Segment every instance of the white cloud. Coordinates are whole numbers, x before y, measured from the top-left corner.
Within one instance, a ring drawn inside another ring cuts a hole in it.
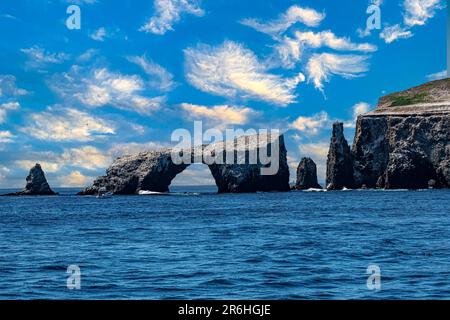
[[[8,143],[13,142],[14,135],[9,131],[0,131],[0,143]]]
[[[448,77],[447,70],[444,70],[439,72],[427,75],[426,78],[430,81],[444,79]]]
[[[16,77],[12,75],[0,75],[0,98],[5,97],[11,97],[22,96],[28,94],[28,92],[24,89],[18,88],[16,85]]]
[[[332,49],[337,50],[368,52],[373,52],[377,50],[377,47],[373,45],[368,43],[364,43],[358,44],[352,42],[349,38],[345,37],[337,37],[332,31],[329,30],[316,33],[311,31],[305,32],[295,32],[297,40],[306,45],[312,48],[319,48],[324,46]]]
[[[110,164],[111,160],[110,156],[104,152],[92,146],[82,146],[84,147],[77,148],[65,149],[61,157],[62,161],[67,165],[73,166],[89,170],[93,170],[106,167]]]
[[[149,81],[149,85],[151,88],[155,88],[163,92],[167,92],[171,90],[176,86],[173,80],[173,75],[164,68],[156,63],[148,59],[144,56],[133,56],[128,58],[129,61],[136,64],[142,68],[147,75],[151,77]]]
[[[222,125],[231,124],[242,125],[247,124],[251,117],[256,115],[258,113],[250,108],[244,107],[240,107],[225,105],[220,105],[209,107],[198,105],[184,103],[180,105],[187,113],[189,118],[196,119],[206,119],[213,123]]]
[[[309,31],[305,32],[295,31],[295,38],[285,37],[279,41],[275,48],[279,57],[282,62],[282,66],[286,68],[293,68],[296,63],[300,61],[306,48],[318,49],[324,47],[340,51],[373,52],[377,50],[377,47],[368,43],[353,43],[348,37],[337,37],[332,31],[328,30],[327,31],[315,32]]]
[[[227,41],[218,47],[213,47],[206,45],[200,45],[195,48],[190,48],[185,50],[186,69],[186,76],[189,82],[195,87],[203,91],[217,95],[232,98],[239,96],[242,98],[252,98],[269,102],[279,105],[287,105],[294,102],[296,98],[295,91],[298,84],[304,80],[303,73],[293,78],[288,79],[269,73],[266,66],[258,60],[254,53],[241,45],[231,41]]]
[[[25,170],[28,170],[32,168],[37,163],[41,164],[42,168],[45,172],[51,173],[55,173],[59,171],[63,165],[59,162],[51,159],[45,160],[41,160],[39,159],[44,159],[52,155],[51,154],[51,153],[44,152],[42,153],[34,153],[34,157],[35,155],[37,157],[33,160],[19,160],[15,161],[15,164],[21,168]]]
[[[181,19],[182,14],[191,14],[199,17],[204,15],[204,11],[200,7],[198,0],[154,0],[154,6],[155,14],[140,30],[145,32],[159,35],[163,35],[168,31],[173,31],[173,25],[179,22]]]
[[[442,9],[444,6],[441,0],[403,0],[403,25],[397,24],[390,26],[386,26],[380,35],[380,38],[384,39],[385,42],[389,44],[397,40],[410,38],[414,35],[411,29],[416,26],[422,26],[426,24],[429,19],[433,18],[437,10]]]
[[[380,38],[384,39],[385,42],[389,44],[399,39],[405,39],[409,38],[413,36],[412,32],[406,28],[403,28],[398,24],[391,26],[386,26],[380,34]]]
[[[420,26],[425,25],[428,20],[434,17],[436,10],[441,9],[441,0],[404,0],[403,7],[404,5],[404,21],[405,25],[410,27],[418,25]]]
[[[321,21],[325,18],[325,14],[316,11],[316,10],[308,8],[303,8],[299,6],[295,5],[289,8],[286,13],[282,14],[276,19],[272,21],[266,22],[262,22],[256,19],[251,18],[242,20],[241,24],[248,26],[258,31],[272,36],[276,36],[283,33],[296,23],[301,23],[307,26],[314,27],[319,25]]]
[[[115,134],[114,126],[99,118],[90,115],[86,113],[73,108],[64,108],[56,106],[48,107],[45,111],[38,113],[30,114],[30,123],[25,127],[21,128],[21,131],[38,139],[54,141],[89,141]]]
[[[116,72],[112,72],[106,68],[95,68],[91,70],[77,66],[73,66],[69,72],[53,77],[50,83],[51,88],[63,97],[70,101],[75,99],[75,101],[80,102],[84,105],[90,107],[101,107],[110,105],[116,108],[133,111],[142,114],[147,115],[159,109],[165,100],[165,97],[147,97],[143,95],[146,88],[145,83],[138,75],[126,75]]]
[[[310,157],[314,159],[326,159],[326,158],[328,154],[330,143],[328,142],[315,142],[317,143],[312,143],[300,144],[299,148],[302,155]]]
[[[98,29],[90,35],[90,38],[96,41],[98,41],[103,42],[107,36],[106,28],[102,27]]]
[[[358,116],[363,114],[369,112],[371,108],[370,104],[369,104],[365,102],[362,102],[355,104],[352,109],[353,113],[353,119],[355,119],[356,120]]]
[[[10,111],[14,111],[19,109],[20,108],[20,104],[17,102],[8,102],[0,105],[0,124],[4,124],[6,122],[7,112]]]
[[[338,75],[347,78],[353,78],[361,75],[368,70],[367,57],[358,55],[340,55],[324,53],[320,54],[314,54],[308,62],[307,67],[308,79],[313,82],[316,88],[323,91],[324,86],[324,82],[329,82],[332,75]]]
[[[35,46],[30,48],[23,49],[19,50],[26,55],[28,59],[26,63],[26,66],[32,69],[36,69],[44,67],[50,64],[60,64],[69,59],[68,55],[64,53],[53,53],[49,52],[39,46]]]
[[[321,112],[310,117],[306,117],[302,116],[298,117],[290,126],[292,128],[310,135],[315,135],[319,133],[319,131],[328,125],[330,121],[328,114],[324,111]]]
[[[79,56],[77,57],[77,61],[80,62],[86,62],[90,60],[97,55],[99,51],[96,49],[92,49],[92,48],[87,50]]]
[[[83,175],[80,171],[74,171],[70,173],[70,174],[58,177],[58,181],[60,185],[60,187],[84,187],[90,184],[94,179],[94,177],[87,176]]]

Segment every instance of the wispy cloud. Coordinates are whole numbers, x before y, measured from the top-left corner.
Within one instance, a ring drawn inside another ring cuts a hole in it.
[[[257,112],[250,108],[225,105],[219,105],[210,107],[185,103],[180,106],[186,112],[187,116],[191,119],[205,119],[211,123],[222,126],[229,124],[242,125],[247,124],[252,117],[257,115]]]
[[[281,14],[277,19],[267,22],[263,22],[257,19],[251,18],[245,19],[241,21],[241,24],[248,26],[258,31],[272,36],[276,36],[282,34],[292,26],[297,23],[301,23],[307,26],[314,27],[318,26],[323,19],[325,18],[325,14],[319,12],[313,9],[302,7],[295,5],[289,8],[286,13]]]
[[[60,187],[84,187],[90,184],[95,178],[90,176],[87,176],[83,174],[79,171],[74,171],[70,173],[71,174],[61,176],[57,179],[59,183]]]
[[[365,53],[377,51],[377,46],[367,43],[354,43],[347,37],[337,37],[332,31],[328,30],[327,31],[315,32],[311,31],[303,32],[297,31],[294,38],[286,37],[280,40],[278,44],[275,47],[282,63],[282,66],[286,68],[292,68],[303,59],[303,52],[307,49],[318,49],[324,47],[339,51],[346,51],[363,52]]]
[[[308,62],[307,66],[308,80],[313,82],[315,87],[323,92],[324,86],[324,82],[329,82],[332,75],[338,75],[347,78],[352,78],[360,76],[369,69],[367,61],[368,57],[356,55],[340,55],[324,53],[322,54],[314,54]]]
[[[149,59],[145,56],[132,56],[127,58],[129,61],[136,64],[141,67],[144,72],[151,78],[148,82],[150,87],[160,90],[162,92],[166,92],[170,91],[175,87],[175,83],[173,80],[173,75],[169,72],[163,67]]]
[[[402,8],[403,10],[403,27],[401,24],[387,25],[380,34],[380,38],[384,39],[385,42],[389,44],[401,39],[407,39],[413,36],[412,28],[416,26],[423,26],[436,15],[436,11],[445,7],[442,0],[403,0]]]
[[[200,5],[200,1],[196,0],[154,0],[154,6],[155,14],[150,19],[140,30],[149,33],[160,35],[164,35],[168,31],[173,31],[173,25],[179,22],[183,14],[188,14],[198,16],[203,16],[204,12]]]
[[[84,147],[65,149],[61,157],[61,161],[68,165],[89,170],[93,170],[107,167],[111,161],[111,157],[106,153],[92,146],[82,146]]]
[[[1,130],[3,131],[0,131],[0,143],[8,143],[13,142],[14,135],[9,131],[5,130]]]
[[[385,27],[381,33],[380,32],[380,37],[387,43],[389,44],[397,40],[401,39],[405,39],[409,38],[413,36],[413,34],[410,30],[406,28],[402,28],[399,24],[395,24],[397,25],[389,26]]]
[[[28,125],[24,126],[20,130],[25,133],[40,140],[53,141],[77,141],[81,142],[92,141],[96,139],[101,138],[115,134],[115,129],[113,125],[104,120],[73,108],[65,108],[58,106],[47,107],[45,111],[31,114]]]
[[[90,38],[96,41],[98,41],[103,42],[107,36],[107,32],[105,28],[103,27],[102,27],[98,29],[91,34],[90,33]]]
[[[308,77],[320,91],[324,92],[324,82],[329,82],[332,74],[348,78],[353,78],[360,75],[368,69],[367,56],[357,55],[340,55],[329,53],[323,53],[323,47],[337,51],[370,53],[378,50],[377,46],[367,43],[355,43],[348,37],[337,36],[332,30],[315,31],[307,30],[310,27],[318,27],[325,18],[325,14],[312,9],[299,7],[295,5],[275,20],[264,23],[254,19],[244,19],[241,23],[271,36],[275,42],[273,55],[269,60],[273,67],[281,67],[285,69],[292,69],[300,67],[308,73]],[[288,29],[298,22],[306,26],[306,30],[302,31],[298,30],[293,33]],[[314,53],[320,50],[321,53]]]
[[[438,9],[442,8],[442,0],[404,0],[403,7],[404,5],[404,21],[405,25],[410,27],[418,25],[425,25],[428,20],[434,17],[435,13]]]
[[[113,72],[106,68],[85,68],[78,66],[73,66],[69,72],[54,76],[49,83],[51,88],[59,94],[65,99],[77,101],[88,107],[101,107],[109,105],[119,109],[133,111],[142,114],[147,115],[159,109],[165,100],[165,97],[148,97],[144,95],[147,89],[142,78],[136,75],[125,75],[118,72]]]
[[[0,75],[0,98],[7,98],[21,96],[28,94],[28,91],[24,89],[18,88],[16,85],[16,77],[12,75]]]
[[[330,120],[328,114],[324,111],[321,112],[310,117],[306,117],[302,116],[298,117],[291,125],[291,128],[306,134],[311,135],[315,135],[319,133],[319,131],[328,125]]]
[[[36,46],[29,48],[21,49],[21,52],[27,56],[26,67],[33,69],[43,68],[52,64],[60,64],[69,59],[69,55],[62,53],[53,53],[48,51],[43,48],[38,46]]]
[[[444,70],[439,72],[427,75],[426,77],[429,81],[436,80],[444,79],[448,77],[447,70]]]
[[[8,102],[0,105],[0,124],[4,124],[6,121],[7,113],[10,111],[14,111],[20,109],[20,104],[17,102]]]
[[[195,87],[205,92],[221,96],[233,98],[238,96],[241,98],[252,98],[269,102],[279,105],[287,105],[294,102],[296,98],[295,91],[298,84],[304,80],[303,74],[288,79],[281,76],[270,73],[265,65],[259,61],[253,52],[238,43],[227,41],[220,46],[214,47],[206,45],[199,45],[195,48],[185,49],[186,76],[187,80]]]

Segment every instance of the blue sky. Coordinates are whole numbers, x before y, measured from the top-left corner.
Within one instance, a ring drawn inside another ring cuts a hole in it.
[[[446,0],[296,0],[201,0],[75,0],[3,0],[0,4],[0,168],[0,188],[22,187],[29,168],[38,161],[42,164],[52,186],[84,186],[103,173],[115,156],[169,145],[172,131],[179,128],[193,129],[193,120],[202,120],[205,128],[276,128],[285,131],[292,176],[301,156],[311,156],[319,165],[319,175],[323,180],[331,123],[336,120],[345,121],[348,141],[353,140],[355,116],[374,108],[380,96],[444,77],[446,68]],[[205,166],[196,166],[176,179],[175,184],[210,184],[213,180]],[[68,6],[76,4],[81,10],[81,30],[69,30],[66,25]],[[381,29],[366,30],[367,8],[374,4],[381,9]]]

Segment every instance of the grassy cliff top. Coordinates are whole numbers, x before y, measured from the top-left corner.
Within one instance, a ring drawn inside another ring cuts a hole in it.
[[[391,94],[385,96],[380,99],[378,104],[378,108],[384,109],[393,107],[397,107],[422,104],[428,104],[450,102],[450,77],[445,79],[429,82],[424,84],[404,91]]]

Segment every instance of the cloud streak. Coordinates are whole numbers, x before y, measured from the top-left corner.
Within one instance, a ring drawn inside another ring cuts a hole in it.
[[[225,97],[232,98],[240,97],[244,99],[251,98],[268,102],[283,106],[293,103],[296,99],[295,90],[298,84],[304,80],[303,74],[287,79],[281,76],[270,73],[265,65],[261,63],[252,51],[237,43],[231,41],[227,41],[221,45],[216,47],[205,45],[200,45],[195,48],[190,48],[185,50],[185,59],[186,77],[190,84],[202,91]]]
[[[34,113],[30,115],[29,125],[21,128],[21,131],[35,138],[42,140],[67,142],[72,141],[85,142],[103,138],[115,134],[115,129],[113,125],[97,117],[92,116],[86,113],[73,108],[65,108],[58,106],[47,107],[45,111],[38,113]]]
[[[319,12],[313,9],[301,7],[296,5],[289,7],[286,13],[281,14],[277,19],[267,22],[263,22],[259,20],[252,18],[245,19],[241,21],[241,24],[252,28],[259,32],[274,36],[280,35],[286,31],[292,26],[297,23],[301,23],[307,26],[311,27],[315,27],[319,25],[321,21],[325,18],[325,14]]]
[[[163,35],[169,31],[174,31],[173,26],[180,21],[183,14],[188,14],[200,17],[204,15],[204,11],[200,8],[199,1],[195,0],[155,0],[154,5],[155,15],[149,19],[149,21],[139,29],[141,31],[158,35]]]

